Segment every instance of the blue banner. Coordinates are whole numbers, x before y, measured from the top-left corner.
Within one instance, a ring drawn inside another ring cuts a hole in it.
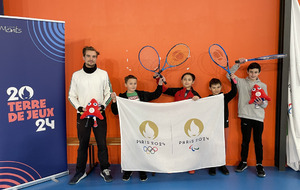
[[[67,170],[66,145],[65,97],[65,47],[64,22],[60,22],[0,16],[0,94],[0,176],[0,189],[11,187],[47,177]]]

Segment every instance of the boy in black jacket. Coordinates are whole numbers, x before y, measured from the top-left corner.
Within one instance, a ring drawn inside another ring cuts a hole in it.
[[[235,75],[233,73],[231,76],[231,91],[225,94],[224,95],[224,125],[225,129],[228,128],[229,124],[228,117],[229,113],[228,108],[228,103],[235,97],[237,93],[237,89],[236,84],[234,84],[233,80],[235,77]],[[221,82],[219,79],[213,78],[209,83],[209,88],[213,94],[209,96],[217,95],[222,93],[221,91],[222,87]],[[229,172],[225,165],[221,166],[219,168],[222,173],[226,175],[229,175]],[[214,166],[213,168],[209,168],[209,174],[212,175],[216,175],[216,169]],[[227,136],[225,130],[225,137]],[[226,141],[226,138],[225,139]]]
[[[119,97],[126,98],[132,100],[137,100],[145,102],[148,102],[153,100],[159,98],[162,93],[162,85],[165,80],[164,78],[161,78],[158,83],[158,85],[155,91],[153,92],[142,91],[136,90],[137,86],[137,79],[134,75],[129,75],[125,77],[125,85],[127,89],[127,91],[119,94]],[[118,115],[118,111],[116,99],[116,94],[114,91],[111,95],[112,100],[111,109],[114,115]],[[123,181],[127,181],[129,180],[131,175],[132,175],[132,171],[124,171],[123,178],[122,176]],[[142,181],[146,181],[147,180],[147,176],[146,172],[142,171],[139,172],[141,182]]]

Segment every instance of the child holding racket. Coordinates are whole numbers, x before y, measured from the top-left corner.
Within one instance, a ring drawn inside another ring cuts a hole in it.
[[[137,100],[145,102],[148,102],[153,100],[159,98],[162,93],[162,84],[165,80],[165,78],[164,77],[160,79],[159,80],[158,85],[155,91],[151,92],[136,90],[137,86],[137,79],[134,75],[129,75],[125,77],[125,86],[127,89],[127,91],[119,94],[119,97],[126,98],[132,100]],[[116,98],[116,94],[114,91],[111,95],[112,100],[111,109],[114,115],[118,115],[118,111]],[[132,171],[124,171],[123,178],[122,176],[123,181],[127,181],[129,180],[131,175],[132,175]],[[140,180],[142,181],[146,181],[148,179],[147,176],[146,172],[142,171],[139,171]]]
[[[227,138],[226,138],[228,133],[226,129],[229,127],[229,122],[228,117],[229,113],[228,108],[228,103],[236,96],[237,92],[237,88],[235,82],[234,84],[234,80],[236,76],[233,74],[230,75],[231,81],[231,89],[229,93],[224,94],[224,115],[225,139],[225,143]],[[222,85],[220,80],[216,78],[214,78],[210,80],[209,85],[209,89],[212,93],[212,94],[208,96],[212,96],[217,95],[223,93],[221,92],[222,88]],[[226,167],[225,165],[221,166],[220,165],[219,169],[223,174],[228,175],[229,175],[229,171]],[[209,168],[209,174],[213,176],[216,175],[216,167],[211,167],[213,168]]]
[[[182,86],[184,87],[174,88],[169,88],[164,85],[163,86],[163,93],[172,96],[174,96],[175,99],[173,100],[178,101],[189,99],[197,100],[201,98],[199,94],[193,89],[192,85],[194,84],[195,80],[195,75],[191,73],[187,72],[188,73],[184,73],[181,78]]]
[[[245,78],[240,78],[236,77],[237,84],[237,88],[239,93],[238,104],[238,116],[241,120],[242,143],[241,150],[241,161],[237,167],[235,171],[238,172],[243,172],[247,167],[247,159],[248,155],[249,145],[251,134],[253,128],[253,137],[255,145],[256,163],[256,169],[258,177],[265,177],[266,175],[264,169],[262,165],[263,157],[262,135],[263,131],[265,113],[264,109],[268,106],[268,102],[263,100],[259,97],[255,100],[255,104],[252,104],[248,104],[251,97],[251,91],[254,85],[256,84],[262,88],[267,95],[267,85],[260,81],[258,77],[261,71],[261,67],[258,63],[254,62],[247,67],[247,72],[248,76]],[[246,59],[240,58],[238,63],[237,63],[230,69],[231,73],[235,73],[239,68],[241,64],[246,62]],[[258,106],[256,107],[255,105],[256,103]],[[229,75],[226,76],[229,77]]]
[[[175,100],[174,98],[175,101],[179,101],[183,100],[192,99],[195,101],[201,98],[199,94],[193,89],[192,85],[194,84],[195,80],[195,75],[192,73],[186,72],[188,73],[184,73],[181,78],[182,86],[184,87],[174,88],[167,88],[164,84],[163,87],[163,93],[172,96],[174,96]],[[191,174],[194,174],[195,172],[196,171],[192,170],[188,172]],[[156,76],[158,75],[154,75],[154,77]]]

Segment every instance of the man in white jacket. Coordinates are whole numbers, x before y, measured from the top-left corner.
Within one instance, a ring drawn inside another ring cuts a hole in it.
[[[87,175],[85,171],[87,160],[87,153],[91,131],[93,129],[98,148],[98,157],[100,164],[101,173],[100,174],[107,183],[113,180],[109,169],[110,164],[108,161],[108,151],[106,143],[107,126],[105,113],[105,109],[111,100],[110,95],[112,91],[111,84],[107,72],[98,68],[97,67],[96,63],[99,52],[91,46],[83,47],[83,59],[84,61],[83,68],[73,73],[70,86],[68,99],[77,111],[77,131],[79,142],[76,169],[76,173],[69,183],[70,184],[76,184]],[[96,120],[98,127],[93,127],[93,119],[83,118],[85,119],[80,119],[81,114],[86,111],[85,106],[94,98],[98,102],[99,108],[104,118],[102,121],[98,117]]]

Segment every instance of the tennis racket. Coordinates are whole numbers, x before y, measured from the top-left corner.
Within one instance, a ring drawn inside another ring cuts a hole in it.
[[[159,75],[162,77],[158,72],[160,68],[160,61],[161,59],[157,51],[154,47],[148,45],[143,47],[142,47],[140,51],[139,52],[138,57],[139,61],[143,68],[144,68],[149,71],[153,72]]]
[[[158,75],[159,74],[165,70],[169,68],[172,68],[180,65],[187,61],[187,60],[190,56],[190,49],[186,44],[180,43],[175,45],[169,50],[169,51],[166,56],[166,58],[163,67],[158,71]]]
[[[246,63],[248,61],[263,60],[279,59],[284,58],[288,55],[285,54],[273,54],[275,55],[270,55],[258,57],[249,59],[246,59]],[[235,63],[240,63],[240,61],[238,60],[236,60]]]
[[[209,48],[209,50],[208,51],[210,56],[214,63],[226,71],[227,71],[228,74],[231,75],[231,73],[229,69],[228,58],[228,57],[225,51],[222,47],[221,45],[217,44],[212,44]],[[234,79],[232,79],[235,84],[237,84],[237,81]]]

